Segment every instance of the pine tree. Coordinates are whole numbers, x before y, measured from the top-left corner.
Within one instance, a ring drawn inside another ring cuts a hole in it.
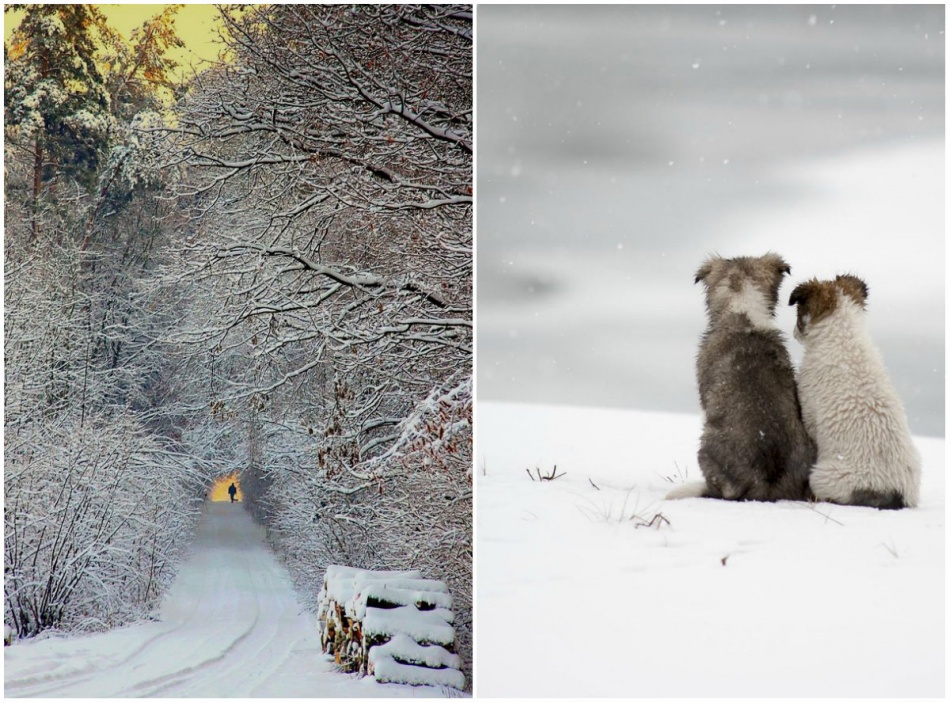
[[[38,234],[40,201],[49,184],[63,178],[74,179],[86,188],[93,183],[102,160],[107,153],[110,135],[114,125],[104,79],[95,59],[97,35],[107,31],[104,16],[92,5],[34,5],[7,5],[4,11],[25,10],[25,16],[5,47],[5,137],[32,151],[33,163],[31,202],[33,239]]]
[[[168,55],[170,49],[185,46],[175,30],[175,17],[183,4],[166,5],[163,10],[132,31],[128,42],[116,34],[111,36],[112,41],[101,61],[106,77],[106,84],[110,97],[113,115],[130,123],[141,110],[161,110],[163,97],[178,98],[182,86],[174,79],[173,75],[179,64]]]

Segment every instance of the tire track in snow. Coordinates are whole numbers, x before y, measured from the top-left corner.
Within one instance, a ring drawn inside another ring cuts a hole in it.
[[[238,607],[226,599],[219,601],[216,595],[235,591],[233,579],[227,578],[233,571],[253,582],[255,565],[245,549],[216,550],[211,556],[211,562],[198,571],[202,578],[199,591],[201,596],[196,602],[206,602],[208,618],[194,617],[186,619],[178,635],[184,634],[189,642],[194,642],[195,636],[201,636],[201,645],[192,645],[191,650],[198,656],[206,656],[203,660],[138,683],[114,695],[126,697],[169,695],[176,687],[185,689],[181,695],[194,695],[189,689],[196,680],[206,681],[209,674],[224,665],[228,669],[236,669],[240,664],[234,660],[234,654],[245,641],[257,639],[260,635],[259,631],[261,606],[260,596],[253,587],[246,592],[255,596],[249,603],[243,603]],[[230,615],[235,612],[241,615],[240,630],[226,639],[210,637],[205,633],[207,628],[195,627],[195,622],[230,622]],[[207,540],[212,546],[228,542],[221,534],[221,527],[217,524],[213,540]],[[221,646],[223,642],[226,646],[216,655],[208,654]],[[220,602],[226,605],[222,608],[209,606]],[[167,606],[166,611],[173,610]]]
[[[245,696],[245,685],[251,685],[263,676],[274,672],[261,670],[260,666],[273,652],[275,645],[280,643],[280,633],[276,619],[269,617],[260,618],[262,610],[271,616],[277,604],[269,583],[280,567],[268,552],[261,552],[272,564],[259,564],[257,559],[248,561],[244,570],[249,577],[250,592],[254,594],[253,604],[255,615],[253,626],[245,635],[253,633],[253,637],[243,635],[235,640],[225,655],[205,662],[200,678],[200,691],[194,690],[194,678],[186,672],[168,679],[144,695],[152,696],[199,695],[220,695],[220,691],[226,691],[229,696]]]

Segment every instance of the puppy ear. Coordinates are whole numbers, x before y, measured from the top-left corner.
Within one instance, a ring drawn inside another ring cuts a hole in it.
[[[790,267],[781,256],[773,252],[769,252],[762,257],[762,258],[766,260],[778,274],[791,274],[791,269]]]
[[[797,312],[796,326],[799,332],[803,335],[811,317],[809,309],[809,300],[815,289],[813,280],[808,282],[800,283],[792,292],[789,299],[789,306],[797,306],[796,314]]]
[[[811,287],[808,283],[801,283],[793,290],[789,299],[789,306],[802,305],[807,306],[807,303]]]
[[[866,283],[858,277],[851,274],[845,274],[836,276],[835,283],[857,304],[862,307],[866,307],[866,303],[869,291]]]
[[[694,284],[704,280],[711,273],[715,259],[709,258],[697,271],[694,280]]]
[[[789,305],[797,305],[798,329],[804,333],[806,325],[816,323],[833,313],[837,306],[838,296],[835,284],[831,281],[820,281],[814,278],[798,285],[793,291],[789,300]]]

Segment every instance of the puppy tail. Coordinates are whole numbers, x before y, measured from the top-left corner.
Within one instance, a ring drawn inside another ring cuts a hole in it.
[[[681,484],[668,493],[665,498],[667,500],[675,500],[689,498],[708,497],[706,481],[694,481],[687,483]]]

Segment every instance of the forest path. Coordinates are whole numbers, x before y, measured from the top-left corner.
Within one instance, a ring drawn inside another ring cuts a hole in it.
[[[264,542],[264,534],[240,504],[206,503],[193,546],[163,602],[157,622],[140,623],[101,634],[27,641],[5,648],[4,696],[11,697],[356,697],[439,695],[439,690],[377,683],[337,672],[321,650],[316,619],[299,605],[288,574]]]

